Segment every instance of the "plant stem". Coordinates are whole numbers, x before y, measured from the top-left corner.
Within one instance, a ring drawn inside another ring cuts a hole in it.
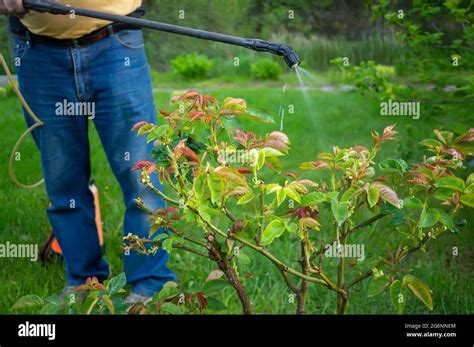
[[[292,274],[296,276],[309,282],[316,283],[326,286],[330,289],[342,294],[346,292],[338,287],[331,281],[322,272],[318,273],[319,276],[323,278],[323,279],[316,278],[312,276],[303,274],[297,270],[290,267],[277,258],[263,247],[254,244],[244,239],[233,233],[226,234],[221,230],[215,226],[211,223],[202,219],[199,213],[195,208],[189,207],[202,221],[210,230],[221,236],[225,238],[231,238],[241,243],[258,252],[267,258],[275,265],[280,269],[284,271]]]
[[[300,259],[303,274],[308,275],[310,271],[309,250],[308,252],[309,246],[309,242],[308,237],[307,230],[305,230],[303,239],[301,242],[301,261]],[[308,281],[302,279],[301,283],[300,288],[297,294],[297,307],[296,314],[304,314],[305,306],[306,295],[308,290],[308,285],[309,285]]]
[[[173,227],[168,225],[167,229],[171,231],[175,234],[179,236],[188,241],[201,246],[203,247],[207,247],[206,243],[203,242],[197,239],[192,236],[184,234],[184,233],[179,231]],[[147,213],[153,216],[154,215],[153,211],[146,206],[142,201],[139,202],[136,202],[137,207],[141,209]]]
[[[348,234],[347,229],[347,223],[345,229],[343,233],[340,238],[340,243],[338,246],[342,247],[342,253],[339,258],[338,268],[337,273],[337,285],[340,289],[344,287],[345,267],[345,253],[344,249],[345,247]],[[344,294],[340,293],[337,296],[337,314],[344,314],[347,303],[347,293]]]
[[[348,233],[351,234],[367,226],[369,226],[378,220],[388,215],[381,213],[378,214],[362,222],[349,230]],[[328,245],[331,245],[337,242],[337,239],[334,239],[323,247],[321,247],[319,251],[315,252],[311,255],[310,259],[313,260],[317,257],[323,253]]]
[[[157,188],[150,182],[147,182],[142,184],[146,185],[144,186],[151,190],[157,194],[164,200],[174,205],[179,206],[179,201],[173,199],[169,197],[164,193]]]
[[[227,279],[229,283],[234,289],[242,305],[243,313],[247,315],[252,314],[251,303],[245,288],[242,282],[239,278],[235,270],[229,262],[225,253],[221,251],[219,243],[216,240],[214,235],[208,234],[208,239],[210,247],[209,252],[209,258],[217,264],[219,269],[223,272]]]

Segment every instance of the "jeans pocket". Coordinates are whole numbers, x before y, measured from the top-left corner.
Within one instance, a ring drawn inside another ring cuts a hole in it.
[[[114,37],[119,44],[126,48],[133,49],[140,49],[144,47],[143,39],[141,30],[136,30],[132,29],[130,30],[122,30],[118,32],[114,35]]]

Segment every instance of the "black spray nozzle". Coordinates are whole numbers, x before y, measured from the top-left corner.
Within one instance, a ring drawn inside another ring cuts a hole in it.
[[[245,41],[245,47],[257,51],[262,51],[267,52],[278,55],[283,57],[286,63],[290,68],[294,68],[298,66],[301,62],[299,57],[293,48],[284,44],[276,44],[257,39],[253,39]]]

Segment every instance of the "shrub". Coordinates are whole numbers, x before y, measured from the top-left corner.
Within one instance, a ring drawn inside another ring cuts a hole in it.
[[[206,76],[208,72],[213,66],[213,61],[206,57],[206,56],[195,53],[191,54],[186,54],[180,55],[173,59],[171,63],[173,70],[178,74],[188,79],[193,79],[202,78]]]
[[[15,96],[15,93],[12,85],[10,82],[4,87],[0,87],[0,98],[4,98],[8,97]]]
[[[153,162],[145,160],[136,163],[134,169],[142,171],[141,182],[168,203],[170,207],[151,210],[138,197],[135,204],[150,215],[150,233],[147,239],[129,235],[123,239],[127,246],[142,254],[154,255],[160,247],[169,252],[176,247],[209,259],[218,266],[209,277],[224,277],[234,289],[246,314],[252,313],[251,301],[239,273],[239,258],[253,254],[265,257],[279,270],[285,283],[297,299],[297,313],[303,313],[309,284],[320,285],[337,294],[336,313],[345,314],[350,294],[357,295],[356,287],[365,280],[370,280],[368,297],[375,296],[389,288],[394,312],[403,313],[407,296],[410,292],[432,311],[433,305],[430,287],[407,271],[405,260],[447,232],[457,233],[465,223],[457,217],[461,208],[474,208],[474,173],[465,180],[456,175],[465,167],[465,160],[473,154],[474,130],[457,136],[450,132],[435,130],[436,139],[420,141],[428,152],[420,162],[409,164],[400,158],[379,158],[381,147],[395,140],[394,126],[387,126],[382,133],[372,132],[373,145],[366,147],[358,145],[348,148],[334,147],[331,152],[321,153],[314,160],[300,164],[300,170],[309,171],[305,174],[296,171],[281,174],[280,158],[288,155],[290,142],[286,134],[276,131],[262,136],[229,127],[233,118],[246,118],[268,122],[270,116],[263,110],[249,107],[244,99],[227,98],[221,104],[213,97],[190,91],[171,99],[173,110],[159,112],[164,119],[160,126],[145,122],[137,123],[132,129],[158,143],[152,153]],[[390,221],[390,229],[377,231],[377,237],[385,238],[388,231],[397,238],[386,250],[371,250],[371,257],[349,266],[347,252],[354,248],[349,240],[383,218]],[[299,269],[277,257],[271,250],[281,242],[297,242],[298,254],[288,255],[288,259],[299,259]],[[169,191],[160,190],[151,183],[150,175],[158,175],[161,183],[169,185]],[[281,238],[286,233],[294,237]],[[157,231],[167,229],[171,234]],[[323,220],[319,214],[330,217]],[[265,174],[269,169],[274,175]]]
[[[278,80],[281,73],[281,68],[279,64],[270,59],[260,59],[251,65],[251,73],[252,77],[256,79],[269,80]]]
[[[96,314],[104,315],[127,314],[131,315],[144,314],[195,314],[213,311],[218,312],[224,305],[207,296],[206,292],[211,292],[212,288],[206,289],[210,286],[204,286],[203,291],[195,292],[184,292],[179,290],[176,282],[167,282],[160,292],[156,293],[150,301],[146,303],[126,304],[124,298],[127,292],[124,288],[126,283],[126,275],[122,273],[112,278],[107,280],[102,284],[95,277],[87,279],[86,283],[76,287],[74,292],[61,296],[54,294],[46,298],[33,294],[21,297],[11,308],[15,311],[35,310],[42,314],[83,314],[87,315]]]

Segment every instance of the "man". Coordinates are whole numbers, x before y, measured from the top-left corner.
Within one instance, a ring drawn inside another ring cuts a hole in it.
[[[151,83],[140,30],[104,21],[72,15],[68,16],[33,12],[26,13],[21,0],[0,0],[0,12],[9,15],[13,37],[14,57],[21,92],[36,115],[44,122],[44,126],[34,129],[33,137],[41,153],[41,160],[46,189],[52,205],[47,211],[50,222],[63,252],[66,269],[66,293],[92,276],[104,281],[109,275],[108,265],[103,258],[96,228],[93,196],[88,187],[90,178],[90,158],[88,136],[89,122],[94,122],[112,170],[121,187],[125,204],[124,234],[133,233],[144,237],[149,233],[145,214],[134,205],[134,198],[141,197],[150,208],[164,207],[164,203],[139,183],[139,172],[130,170],[134,163],[146,158],[151,148],[141,137],[137,137],[129,131],[137,121],[156,122]],[[148,257],[133,253],[125,253],[124,270],[133,289],[126,302],[145,301],[162,288],[164,283],[175,279],[174,275],[166,266],[168,255],[161,249],[155,256]],[[67,0],[68,5],[115,14],[138,16],[142,0]],[[64,105],[77,105],[81,107],[70,107],[76,112],[64,112]],[[94,111],[78,114],[78,110]],[[30,126],[31,119],[26,115],[27,122]]]

